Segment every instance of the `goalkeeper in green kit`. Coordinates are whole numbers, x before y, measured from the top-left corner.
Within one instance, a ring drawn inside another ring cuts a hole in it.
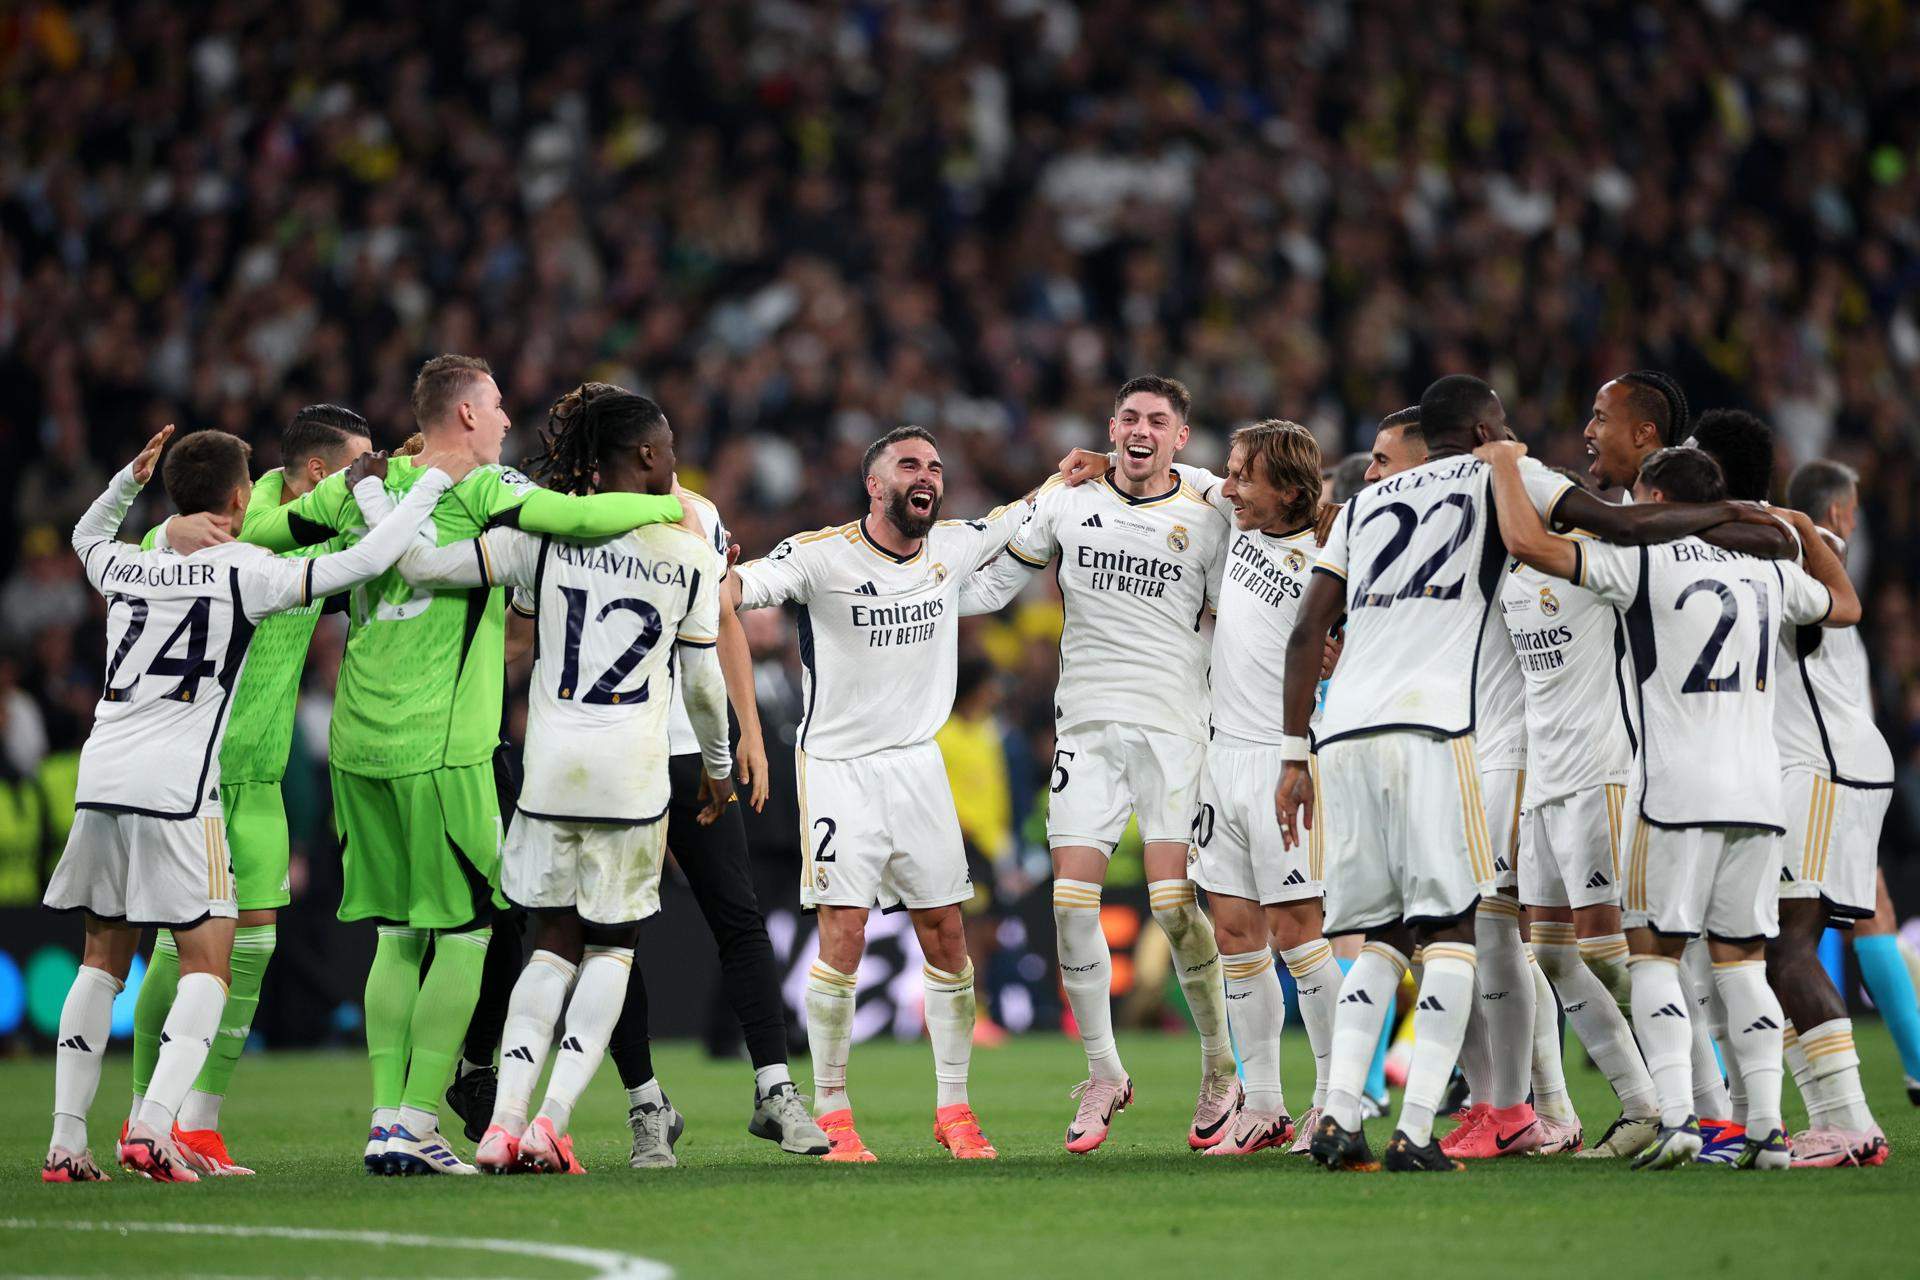
[[[438,1102],[452,1075],[479,990],[498,869],[501,827],[491,762],[501,717],[504,679],[504,602],[499,589],[418,590],[392,571],[352,593],[347,648],[336,691],[329,745],[335,819],[342,845],[344,889],[339,918],[376,921],[380,934],[365,993],[366,1035],[373,1082],[372,1122],[364,1157],[370,1172],[393,1174],[475,1172],[454,1154],[438,1131]],[[389,459],[385,486],[397,500],[436,461],[458,458],[480,464],[440,500],[431,518],[437,546],[472,539],[496,523],[577,539],[608,537],[648,523],[679,521],[683,514],[677,498],[620,492],[577,496],[546,491],[498,462],[509,420],[487,362],[474,357],[442,354],[423,365],[413,387],[412,410],[425,444],[419,456]],[[342,476],[335,475],[286,506],[249,511],[241,539],[281,552],[364,534],[366,524]],[[434,960],[420,974],[430,939]]]

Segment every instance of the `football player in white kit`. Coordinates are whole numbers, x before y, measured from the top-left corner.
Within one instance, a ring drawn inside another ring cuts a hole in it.
[[[1294,423],[1271,420],[1235,431],[1222,490],[1235,515],[1217,616],[1211,666],[1212,723],[1194,835],[1193,880],[1208,892],[1224,974],[1230,1024],[1240,1052],[1246,1100],[1208,1156],[1245,1154],[1286,1143],[1294,1129],[1281,1090],[1280,1043],[1285,1014],[1283,990],[1273,967],[1277,949],[1293,975],[1316,1066],[1313,1104],[1298,1126],[1309,1135],[1323,1100],[1340,969],[1322,932],[1322,847],[1317,837],[1296,848],[1284,845],[1272,800],[1281,772],[1278,726],[1271,710],[1282,703],[1282,654],[1318,552],[1315,528],[1321,450],[1310,431]]]
[[[1492,465],[1502,532],[1517,559],[1587,587],[1623,611],[1641,731],[1624,896],[1631,960],[1633,1018],[1659,1098],[1660,1134],[1635,1160],[1635,1168],[1666,1168],[1693,1160],[1703,1144],[1692,1110],[1691,1038],[1679,960],[1688,938],[1708,937],[1714,982],[1728,1015],[1728,1052],[1738,1058],[1748,1100],[1747,1133],[1736,1167],[1787,1168],[1791,1156],[1780,1120],[1782,1011],[1765,978],[1764,942],[1777,932],[1779,841],[1784,825],[1772,724],[1778,629],[1788,626],[1848,626],[1859,619],[1859,603],[1837,557],[1815,537],[1805,551],[1812,574],[1787,561],[1765,562],[1688,537],[1664,546],[1631,550],[1555,537],[1524,508],[1524,446],[1507,442],[1476,451]],[[1725,493],[1719,464],[1696,448],[1662,450],[1644,462],[1635,491],[1638,502],[1709,501]]]
[[[1810,1112],[1810,1129],[1794,1135],[1791,1145],[1795,1168],[1883,1164],[1890,1150],[1860,1084],[1858,1054],[1845,1001],[1821,961],[1817,949],[1830,920],[1847,929],[1875,915],[1879,837],[1895,780],[1892,754],[1873,720],[1865,646],[1857,629],[1809,627],[1780,629],[1781,682],[1774,706],[1775,734],[1780,753],[1787,831],[1781,847],[1779,935],[1767,944],[1767,978],[1789,1019],[1785,1057]],[[1769,496],[1774,457],[1773,434],[1764,422],[1743,410],[1714,410],[1702,415],[1693,429],[1695,443],[1721,463],[1731,497],[1764,502]],[[1853,488],[1845,469],[1828,462],[1801,468],[1803,505],[1789,504],[1811,517],[1831,514],[1836,491],[1844,498]],[[1846,543],[1829,530],[1812,530],[1844,563]]]
[[[252,545],[229,541],[188,556],[119,542],[114,536],[174,429],[158,433],[79,520],[71,538],[89,582],[108,602],[108,663],[94,725],[81,754],[74,826],[44,897],[45,906],[86,913],[85,951],[62,1010],[57,1036],[53,1135],[41,1177],[48,1183],[105,1180],[87,1147],[86,1116],[97,1090],[115,997],[124,985],[143,927],[167,927],[176,941],[182,973],[146,1099],[118,1147],[122,1164],[156,1181],[198,1181],[195,1167],[172,1137],[176,1115],[205,1059],[226,1001],[229,964],[238,911],[219,798],[219,748],[231,694],[243,669],[254,624],[264,617],[361,584],[388,570],[454,477],[429,470],[389,523],[346,551],[305,560],[283,559]],[[183,514],[213,513],[237,531],[251,495],[247,444],[224,431],[202,431],[184,436],[167,457],[163,474],[169,495]],[[347,472],[357,497],[381,490],[384,462],[364,454]]]
[[[1055,877],[1053,898],[1062,980],[1086,1050],[1090,1077],[1073,1091],[1080,1102],[1064,1139],[1068,1152],[1088,1153],[1104,1142],[1114,1116],[1131,1101],[1132,1085],[1117,1052],[1111,1025],[1111,956],[1099,919],[1108,859],[1132,817],[1139,821],[1151,909],[1168,936],[1182,989],[1202,1041],[1202,1078],[1188,1141],[1197,1150],[1218,1143],[1241,1096],[1226,1018],[1219,952],[1187,867],[1205,752],[1208,701],[1206,612],[1216,602],[1230,526],[1227,517],[1172,469],[1174,454],[1188,442],[1189,392],[1175,379],[1143,375],[1120,387],[1108,431],[1118,453],[1116,468],[1096,481],[1072,487],[1056,476],[1040,489],[1033,515],[976,587],[983,607],[998,607],[1056,558],[1065,617],[1056,701],[1056,740],[1047,823]]]
[[[795,747],[803,848],[802,905],[819,911],[819,952],[806,985],[807,1028],[813,1062],[815,1115],[832,1145],[827,1162],[869,1162],[876,1159],[857,1133],[846,1087],[857,980],[871,908],[906,908],[925,957],[925,1016],[936,1059],[935,1138],[958,1158],[996,1157],[966,1097],[975,1015],[974,978],[958,904],[972,897],[958,820],[936,734],[951,712],[957,676],[959,593],[969,575],[1000,553],[1029,511],[1023,502],[1000,508],[981,520],[937,520],[944,487],[943,466],[931,434],[905,425],[873,442],[862,461],[869,507],[861,520],[793,537],[728,576],[741,609],[798,603],[806,710]]]
[[[487,1172],[581,1173],[568,1130],[574,1106],[600,1064],[624,1002],[640,922],[657,913],[666,842],[670,705],[677,684],[700,747],[706,823],[734,801],[724,679],[714,650],[724,563],[698,527],[654,524],[597,543],[576,543],[505,527],[444,547],[416,546],[400,560],[400,573],[417,586],[436,588],[512,587],[516,609],[537,619],[524,770],[515,816],[502,847],[501,891],[537,921],[535,947],[509,998],[494,1111],[474,1161]],[[596,397],[567,421],[556,438],[580,464],[570,471],[603,492],[672,493],[675,461],[671,429],[654,402],[625,390]],[[527,1108],[564,1012],[565,1024],[544,1101],[530,1121]]]
[[[1343,509],[1324,550],[1287,651],[1285,766],[1277,800],[1287,840],[1298,843],[1300,813],[1314,819],[1308,764],[1311,682],[1329,626],[1346,610],[1347,641],[1314,736],[1326,805],[1327,927],[1332,933],[1365,932],[1370,940],[1342,985],[1326,1105],[1311,1144],[1315,1159],[1332,1170],[1377,1167],[1360,1128],[1362,1083],[1386,1007],[1406,970],[1415,935],[1424,942],[1424,970],[1415,1015],[1415,1049],[1399,1123],[1385,1165],[1404,1171],[1459,1169],[1432,1140],[1431,1125],[1464,1034],[1476,980],[1472,914],[1495,877],[1474,748],[1478,654],[1489,639],[1505,637],[1490,609],[1505,566],[1505,549],[1493,521],[1490,469],[1466,451],[1508,435],[1504,411],[1490,385],[1466,375],[1449,375],[1427,389],[1420,408],[1430,461],[1367,488]],[[1537,464],[1524,470],[1518,499],[1552,517],[1616,537],[1653,541],[1740,517],[1725,503],[1654,511],[1609,507]]]

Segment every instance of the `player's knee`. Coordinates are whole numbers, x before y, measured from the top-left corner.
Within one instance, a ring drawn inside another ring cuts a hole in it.
[[[1286,904],[1266,909],[1267,921],[1274,947],[1280,950],[1289,950],[1320,938],[1324,927],[1323,913],[1318,898]]]
[[[620,950],[631,952],[636,948],[640,925],[636,922],[631,924],[604,925],[585,923],[582,932],[583,949]]]

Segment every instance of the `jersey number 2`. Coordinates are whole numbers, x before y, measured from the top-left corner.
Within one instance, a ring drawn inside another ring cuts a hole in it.
[[[1417,518],[1407,503],[1389,503],[1372,511],[1362,522],[1362,528],[1384,514],[1393,517],[1397,526],[1364,575],[1349,594],[1353,607],[1387,607],[1399,600],[1415,598],[1450,600],[1461,598],[1464,575],[1445,585],[1433,586],[1430,582],[1469,538],[1475,528],[1475,513],[1467,494],[1452,494]],[[1450,508],[1458,511],[1458,522],[1451,536],[1413,570],[1407,582],[1397,590],[1374,590],[1379,581],[1409,548],[1417,527]]]

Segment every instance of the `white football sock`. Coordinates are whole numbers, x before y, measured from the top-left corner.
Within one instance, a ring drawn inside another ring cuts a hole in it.
[[[372,1127],[385,1129],[390,1128],[398,1122],[400,1109],[396,1107],[386,1108],[374,1108],[371,1116]]]
[[[1735,1119],[1760,1138],[1783,1126],[1781,1101],[1783,1024],[1787,1021],[1777,998],[1767,983],[1763,960],[1714,963],[1714,980],[1729,1024],[1724,1039],[1730,1061],[1738,1063],[1738,1077],[1745,1086],[1744,1111],[1737,1109]]]
[[[1563,1124],[1577,1126],[1579,1119],[1569,1100],[1564,1072],[1562,1031],[1559,1020],[1559,1006],[1552,987],[1533,952],[1528,950],[1528,968],[1534,991],[1535,1012],[1532,1038],[1531,1075],[1534,1108],[1537,1113]]]
[[[1520,931],[1520,908],[1516,901],[1501,894],[1483,897],[1475,914],[1476,977],[1480,1011],[1485,1020],[1490,1072],[1483,1100],[1500,1109],[1526,1102],[1529,1090],[1534,1046],[1535,992]]]
[[[1823,1126],[1858,1132],[1871,1128],[1875,1124],[1859,1078],[1859,1057],[1855,1046],[1851,1019],[1842,1017],[1822,1023],[1799,1036],[1797,1046],[1814,1093],[1819,1098]]]
[[[1557,991],[1557,996],[1578,1039],[1610,1083],[1620,1101],[1622,1113],[1631,1118],[1652,1118],[1657,1112],[1653,1084],[1634,1038],[1632,1029],[1592,964],[1584,962],[1584,947],[1575,950],[1572,924],[1542,923],[1533,926],[1533,950]],[[1624,977],[1626,965],[1618,965]]]
[[[575,965],[556,954],[542,949],[534,952],[512,989],[502,1034],[499,1073],[494,1110],[490,1123],[504,1128],[518,1138],[526,1128],[531,1096],[551,1047],[553,1036],[578,971]]]
[[[56,1065],[52,1146],[80,1153],[88,1147],[87,1116],[98,1089],[106,1046],[111,1032],[112,1004],[124,984],[101,968],[83,965],[78,969],[63,1004],[56,1035]]]
[[[161,1048],[141,1112],[141,1121],[165,1135],[171,1131],[183,1101],[204,1064],[219,1024],[228,994],[227,984],[208,972],[183,974],[162,1030]]]
[[[567,1003],[565,1032],[560,1041],[546,1095],[539,1112],[562,1134],[568,1130],[573,1108],[602,1063],[611,1034],[624,1004],[633,961],[632,948],[589,945],[585,947],[574,990]]]
[[[1728,1078],[1723,1077],[1721,1058],[1716,1054],[1713,1042],[1716,1036],[1714,1010],[1718,1001],[1712,976],[1711,960],[1704,941],[1696,937],[1687,944],[1681,960],[1683,990],[1688,997],[1692,1039],[1691,1056],[1694,1113],[1699,1117],[1725,1120],[1737,1118],[1735,1105],[1730,1093]],[[1725,1065],[1729,1073],[1734,1067],[1730,1054]]]
[[[178,1120],[180,1128],[188,1131],[217,1130],[223,1095],[192,1089],[188,1094],[181,1108]]]
[[[1578,945],[1580,960],[1594,975],[1614,1002],[1624,1022],[1631,1018],[1631,981],[1627,967],[1630,950],[1623,932],[1580,939]]]
[[[1430,1142],[1434,1114],[1445,1095],[1464,1035],[1476,992],[1476,948],[1471,944],[1438,941],[1424,947],[1424,970],[1414,1010],[1414,1052],[1397,1127],[1415,1147]]]
[[[1281,1077],[1280,1042],[1285,1015],[1284,993],[1274,967],[1272,950],[1261,950],[1222,956],[1228,1014],[1235,1043],[1239,1050],[1246,1108],[1257,1112],[1286,1113]]]
[[[763,1097],[779,1084],[792,1084],[789,1067],[786,1062],[776,1062],[755,1069],[755,1077],[756,1097]]]
[[[650,1077],[645,1082],[627,1091],[630,1108],[644,1105],[661,1106],[665,1101],[663,1091],[656,1077]]]
[[[1492,1058],[1484,1006],[1476,999],[1473,1003],[1457,1063],[1468,1087],[1467,1102],[1469,1106],[1488,1102],[1491,1094]],[[1416,959],[1416,986],[1420,976]]]
[[[1296,999],[1315,1060],[1314,1107],[1324,1106],[1331,1060],[1334,1021],[1340,995],[1342,975],[1330,944],[1322,937],[1284,951],[1282,956],[1295,982]]]
[[[1077,1024],[1092,1079],[1117,1082],[1127,1078],[1113,1036],[1111,1005],[1111,955],[1100,921],[1101,886],[1095,883],[1057,878],[1053,886],[1053,908],[1062,985]]]
[[[1340,988],[1332,1040],[1332,1058],[1323,1115],[1331,1117],[1345,1130],[1358,1130],[1362,1123],[1362,1096],[1366,1080],[1381,1034],[1383,1021],[1393,1009],[1397,990],[1409,964],[1404,956],[1383,942],[1368,942],[1346,974]]]
[[[1662,1126],[1673,1127],[1684,1124],[1694,1110],[1692,1042],[1694,1018],[1688,1014],[1693,1002],[1685,989],[1678,959],[1654,955],[1635,955],[1629,961],[1634,1026],[1655,1088]]]
[[[938,1107],[967,1103],[971,1053],[976,1017],[976,1003],[973,966],[968,958],[959,974],[943,971],[929,964],[923,964],[924,1015],[934,1055]]]
[[[1201,1041],[1204,1073],[1216,1075],[1230,1073],[1235,1069],[1231,1037],[1227,1021],[1220,956],[1211,924],[1197,904],[1197,888],[1190,879],[1152,881],[1147,885],[1153,915],[1168,936],[1177,976]]]
[[[817,958],[811,967],[806,989],[807,1032],[813,1068],[814,1114],[823,1115],[850,1106],[846,1086],[856,1000],[857,976],[840,972]]]

